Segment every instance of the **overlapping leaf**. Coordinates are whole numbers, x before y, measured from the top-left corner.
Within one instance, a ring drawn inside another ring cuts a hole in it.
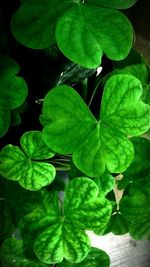
[[[103,197],[99,198],[98,195],[99,190],[96,184],[88,178],[84,177],[72,179],[67,186],[65,193],[64,205],[61,207],[61,211],[59,211],[58,200],[54,191],[47,194],[46,199],[43,200],[43,207],[42,205],[30,214],[24,217],[20,224],[20,228],[22,236],[27,239],[25,243],[27,247],[32,244],[34,252],[41,261],[49,264],[62,262],[63,258],[70,262],[77,263],[82,261],[88,254],[90,247],[90,241],[85,232],[86,229],[91,229],[96,230],[102,233],[104,230],[109,220],[111,213],[111,203]]]
[[[20,106],[24,101],[27,96],[27,86],[23,78],[17,76],[17,75],[19,71],[19,66],[15,61],[10,58],[6,56],[0,56],[0,137],[4,135],[8,130],[10,123],[10,110],[12,110]]]
[[[54,154],[51,152],[42,139],[41,132],[34,131],[32,132],[28,132],[24,134],[21,138],[21,144],[23,152],[19,147],[11,145],[7,145],[1,150],[0,155],[0,174],[10,180],[18,181],[20,185],[24,187],[29,190],[38,190],[52,182],[55,176],[55,168],[51,164],[43,162],[35,161],[35,159],[46,159],[52,157]]]
[[[129,193],[123,197],[120,203],[120,210],[123,217],[124,217],[131,222],[130,226],[129,231],[131,235],[134,239],[145,239],[149,238],[150,234],[150,204],[149,206],[150,200],[150,176],[145,177],[147,178],[140,179],[133,182],[129,187]]]
[[[134,159],[130,166],[127,169],[123,174],[123,178],[119,181],[118,182],[118,189],[122,189],[126,187],[130,182],[136,179],[141,178],[147,176],[150,172],[150,163],[149,159],[150,151],[150,141],[147,139],[143,137],[135,137],[131,139],[134,146]]]
[[[133,146],[131,141],[126,137],[130,135],[135,136],[140,135],[148,130],[150,126],[150,109],[149,105],[144,104],[140,99],[142,92],[142,86],[138,79],[129,75],[118,74],[111,77],[106,82],[102,99],[100,117],[99,121],[96,120],[86,105],[76,91],[65,85],[56,87],[48,93],[44,101],[43,109],[43,113],[41,116],[41,121],[44,127],[43,132],[43,138],[47,145],[56,152],[63,154],[73,153],[73,160],[76,166],[83,172],[89,176],[93,177],[102,175],[106,168],[112,173],[124,172],[131,163],[133,159]]]
[[[62,53],[71,60],[80,65],[89,68],[94,68],[100,65],[103,52],[110,58],[114,60],[120,60],[127,56],[131,48],[132,44],[133,35],[132,31],[132,27],[130,23],[126,17],[119,11],[103,7],[102,6],[98,7],[92,4],[84,4],[76,6],[68,10],[59,20],[56,29],[56,38],[58,46]]]
[[[23,248],[23,241],[21,240],[17,240],[14,238],[8,238],[10,239],[6,239],[3,244],[1,250],[1,261],[2,267],[22,267],[48,267],[48,265],[41,262],[35,257],[35,259],[30,259],[25,256]]]
[[[12,18],[11,27],[13,35],[17,38],[17,40],[28,47],[35,49],[40,49],[47,48],[55,42],[55,30],[56,24],[58,20],[61,16],[68,8],[72,6],[71,2],[63,0],[59,1],[60,0],[39,0],[37,1],[33,0],[29,1],[27,0],[23,0],[20,7],[15,13]]]
[[[108,172],[106,172],[99,177],[94,178],[95,183],[98,185],[99,189],[99,194],[103,194],[102,193],[105,195],[113,189],[115,184],[115,180],[113,176]]]
[[[104,1],[95,0],[94,2],[89,0],[86,4],[81,1],[65,1],[55,0],[33,1],[24,0],[19,8],[13,16],[11,24],[12,33],[20,42],[30,48],[39,49],[46,48],[53,44],[57,41],[58,46],[64,55],[76,63],[84,67],[91,68],[97,67],[100,63],[103,52],[111,59],[118,60],[125,58],[128,54],[132,46],[133,32],[132,27],[128,19],[119,11],[114,8],[126,8],[135,3],[135,0],[131,0],[126,3],[114,1],[113,3]]]
[[[103,251],[97,248],[91,247],[89,252],[86,258],[80,263],[70,263],[64,260],[62,263],[58,264],[58,267],[89,267],[100,267],[98,266],[105,267],[109,267],[110,265],[110,260],[108,255]]]

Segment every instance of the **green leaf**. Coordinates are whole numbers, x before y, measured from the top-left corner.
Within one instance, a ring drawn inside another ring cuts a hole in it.
[[[27,86],[23,78],[17,76],[17,75],[20,70],[19,66],[15,61],[10,58],[6,56],[0,56],[0,66],[1,70],[0,77],[0,105],[3,105],[1,106],[5,107],[7,106],[9,110],[19,107],[24,101],[27,95]]]
[[[10,111],[5,108],[7,107],[3,107],[1,104],[0,106],[0,137],[1,137],[7,133],[10,123]]]
[[[117,69],[113,72],[117,73],[126,74],[132,75],[141,81],[141,82],[144,87],[148,82],[149,71],[147,66],[145,65],[147,64],[142,63],[140,64],[135,64],[128,66],[127,66],[123,68],[118,70]]]
[[[54,180],[55,174],[55,169],[52,164],[41,162],[37,162],[31,159],[25,155],[19,147],[11,145],[7,145],[1,150],[0,155],[0,174],[6,178],[11,180],[18,181],[20,185],[29,190],[34,190],[32,191],[40,190],[44,186],[48,185]],[[53,153],[47,151],[49,151],[43,141],[42,141],[37,145],[37,140],[32,144],[33,136],[37,135],[35,132],[31,133],[27,133],[21,138],[21,143],[25,151],[30,157],[33,153],[33,159],[38,157],[38,152],[39,154],[39,159],[43,158],[43,156],[52,156]],[[41,147],[45,151],[45,155],[41,156],[40,151]],[[38,138],[40,137],[40,134],[38,133]],[[29,142],[27,141],[31,142],[31,147]],[[32,147],[36,145],[37,147]],[[32,136],[32,138],[28,139]],[[46,147],[46,151],[45,148]],[[39,148],[39,152],[38,151]]]
[[[27,95],[27,86],[23,78],[17,76],[18,73],[20,69],[19,70],[19,65],[13,60],[7,56],[4,56],[0,55],[0,70],[1,68],[0,77],[0,137],[2,137],[8,130],[10,123],[10,110],[14,109],[20,106],[24,101]]]
[[[97,185],[99,189],[99,194],[101,195],[103,193],[105,195],[113,189],[115,184],[115,180],[113,176],[108,172],[106,172],[99,177],[94,178],[94,181]]]
[[[130,226],[129,231],[131,235],[134,239],[147,239],[150,235],[150,208],[149,204],[150,200],[150,178],[148,175],[146,178],[140,179],[133,182],[129,187],[129,191],[128,195],[124,196],[120,202],[120,211],[123,217],[124,217],[131,222]]]
[[[105,267],[109,267],[110,265],[110,260],[108,255],[103,251],[97,248],[91,247],[89,252],[86,258],[80,263],[70,263],[64,260],[62,263],[58,264],[58,267],[89,267],[100,267],[98,266]]]
[[[141,137],[135,137],[131,139],[131,140],[134,146],[134,159],[130,166],[127,169],[123,174],[123,180],[122,178],[119,182],[118,180],[118,189],[122,189],[126,187],[130,182],[136,179],[141,178],[147,176],[150,172],[150,164],[149,160],[150,148],[150,142],[148,139]]]
[[[119,173],[125,171],[131,163],[133,159],[133,146],[131,142],[127,137],[130,135],[135,136],[140,135],[147,131],[150,127],[150,109],[149,105],[143,103],[140,98],[142,93],[142,86],[139,80],[130,75],[120,74],[112,76],[108,79],[105,85],[101,105],[100,120],[96,122],[96,120],[77,92],[70,87],[64,85],[53,88],[47,95],[45,98],[43,108],[43,113],[41,117],[42,124],[44,125],[43,134],[43,139],[49,148],[58,153],[63,154],[73,153],[73,161],[79,170],[91,177],[99,176],[103,174],[106,167],[112,173]]]
[[[61,5],[59,0],[42,0],[34,1],[36,0],[27,1],[29,0],[24,0],[19,8],[15,13],[12,18],[11,25],[11,29],[13,34],[18,41],[24,45],[30,48],[37,49],[43,49],[49,47],[55,43],[55,29],[57,21],[72,4],[64,0],[61,1]]]
[[[58,205],[57,194],[56,192],[49,192],[43,194],[42,201],[43,204],[39,205],[34,211],[24,217],[20,223],[19,227],[22,236],[25,241],[24,243],[27,248],[33,249],[35,254],[42,262],[51,264],[52,263],[60,263],[64,257],[67,261],[75,263],[81,262],[88,254],[90,247],[90,242],[89,238],[85,232],[85,229],[91,229],[103,232],[110,218],[112,208],[110,203],[104,197],[100,198],[97,198],[98,188],[94,182],[88,178],[83,177],[81,178],[76,178],[69,182],[65,191],[65,196],[64,205]],[[86,218],[87,223],[83,223]]]
[[[110,232],[111,232],[116,235],[123,235],[129,232],[129,228],[130,222],[123,217],[122,216],[120,213],[116,212],[116,213],[112,215],[110,220],[108,224],[108,226],[104,233],[105,234],[109,233]]]
[[[64,208],[64,213],[67,219],[71,221],[73,223],[78,225],[84,229],[93,230],[97,232],[98,233],[102,233],[104,230],[109,220],[111,213],[112,208],[110,202],[103,197],[98,197],[98,195],[99,191],[97,186],[93,181],[89,179],[84,177],[79,177],[81,178],[76,178],[71,181],[70,182],[67,187],[65,191]]]
[[[133,32],[132,27],[128,19],[119,11],[107,8],[99,7],[93,5],[87,4],[82,4],[69,9],[59,20],[57,24],[56,31],[56,40],[59,48],[66,57],[78,64],[84,67],[90,68],[94,68],[100,65],[103,52],[111,59],[116,60],[121,60],[127,56],[132,46],[133,36]]]
[[[136,3],[138,1],[136,0],[125,0],[127,1],[121,0],[112,0],[114,1],[110,0],[87,0],[87,3],[93,3],[91,4],[96,5],[112,8],[121,9],[125,9],[130,7]]]
[[[26,257],[23,250],[23,241],[21,240],[17,240],[14,238],[8,238],[10,239],[6,239],[3,244],[1,250],[1,259],[2,267],[24,267],[44,267],[48,266],[48,265],[41,262],[37,259],[30,259],[26,258]]]
[[[28,157],[36,160],[37,159],[39,160],[46,159],[50,158],[54,156],[54,153],[52,153],[45,143],[42,138],[42,133],[39,131],[31,131],[23,134],[20,140],[21,145],[23,149],[23,150]]]

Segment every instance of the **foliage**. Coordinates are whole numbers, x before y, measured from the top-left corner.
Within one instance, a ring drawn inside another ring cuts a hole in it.
[[[0,136],[3,144],[0,153],[0,239],[1,247],[0,254],[2,267],[44,267],[48,266],[67,267],[89,267],[110,267],[110,257],[102,250],[91,247],[89,236],[86,231],[90,230],[100,236],[111,232],[117,235],[128,233],[135,239],[150,239],[150,165],[149,161],[150,143],[149,139],[150,119],[150,70],[145,59],[132,48],[133,38],[133,29],[129,20],[124,14],[122,10],[130,7],[135,4],[137,0],[106,0],[29,0],[15,0],[12,5],[12,9],[6,16],[6,20],[10,23],[3,24],[1,20],[3,16],[1,10],[5,10],[5,4],[0,4],[0,25],[2,30],[0,34],[2,41],[0,47],[0,63]],[[116,193],[119,189],[123,190],[123,195],[119,202]]]

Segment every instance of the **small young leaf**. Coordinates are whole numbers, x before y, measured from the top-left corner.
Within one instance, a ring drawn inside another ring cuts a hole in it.
[[[112,215],[110,220],[108,224],[108,226],[105,231],[104,234],[106,234],[110,232],[111,232],[116,235],[123,235],[129,232],[129,228],[130,222],[125,219],[121,214],[117,212],[118,213],[116,213]]]
[[[99,177],[94,178],[94,181],[97,185],[99,189],[99,194],[101,197],[101,194],[104,194],[105,195],[113,189],[115,184],[115,180],[113,176],[108,172],[106,172]]]
[[[44,186],[48,185],[54,180],[55,174],[55,169],[52,164],[42,162],[38,162],[31,159],[33,154],[33,158],[39,159],[47,157],[53,156],[53,154],[46,146],[41,137],[40,141],[40,132],[27,132],[21,139],[21,144],[26,152],[27,156],[24,154],[20,148],[16,146],[10,145],[5,146],[0,153],[0,174],[6,178],[11,180],[18,181],[20,185],[29,190],[34,190],[32,191],[40,190]],[[33,137],[37,138],[32,144]],[[42,150],[43,148],[43,154],[41,155]],[[31,143],[31,148],[30,146]]]
[[[21,145],[23,150],[28,157],[36,160],[37,159],[39,160],[46,159],[50,158],[54,156],[54,153],[52,153],[45,143],[42,138],[42,133],[39,131],[31,131],[23,134],[20,140]]]
[[[130,182],[138,178],[141,178],[147,176],[150,172],[150,163],[149,159],[150,149],[150,142],[148,139],[141,137],[133,137],[135,138],[131,138],[131,140],[134,146],[134,159],[130,166],[127,169],[123,174],[123,178],[120,181],[119,180],[117,185],[118,189],[122,189],[126,187]]]
[[[17,240],[14,238],[8,238],[10,239],[6,239],[3,244],[1,250],[1,259],[2,267],[24,267],[48,267],[48,265],[41,262],[35,257],[35,259],[30,259],[25,257],[27,256],[24,255],[23,246],[23,241],[21,240]]]
[[[116,60],[120,60],[127,56],[130,50],[132,45],[133,35],[132,27],[130,23],[126,17],[120,12],[116,10],[100,7],[88,4],[83,4],[69,9],[59,20],[57,24],[56,31],[56,40],[59,48],[66,57],[78,64],[84,67],[90,68],[94,68],[100,65],[103,52],[111,59]],[[122,25],[121,32],[120,29],[120,25]]]
[[[124,196],[120,202],[120,211],[123,217],[124,217],[131,222],[130,226],[129,231],[131,235],[134,239],[147,239],[150,235],[150,208],[149,204],[150,200],[150,177],[148,176],[144,178],[134,181],[129,187],[129,192],[127,196]]]
[[[58,267],[89,267],[109,267],[110,265],[110,260],[108,255],[103,251],[97,248],[91,247],[89,252],[86,258],[80,263],[70,263],[64,260],[62,263],[58,264]]]

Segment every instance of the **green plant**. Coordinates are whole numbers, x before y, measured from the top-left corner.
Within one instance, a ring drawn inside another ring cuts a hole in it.
[[[123,1],[89,0],[21,0],[13,2],[13,11],[6,19],[10,20],[9,26],[2,23],[4,17],[0,12],[1,33],[2,39],[0,63],[0,135],[5,144],[0,151],[0,206],[1,214],[0,223],[1,263],[3,267],[22,266],[44,267],[49,266],[67,267],[80,266],[84,267],[109,266],[110,262],[109,256],[102,250],[90,247],[90,240],[85,230],[93,231],[98,235],[103,235],[110,232],[121,235],[129,232],[134,239],[150,239],[150,210],[149,206],[150,196],[149,184],[150,172],[149,154],[150,148],[149,134],[150,122],[150,97],[149,92],[150,70],[144,58],[132,49],[133,37],[133,30],[130,22],[120,9],[125,9],[135,4],[136,0]],[[119,200],[114,189],[117,184],[118,189],[123,190],[123,197]],[[109,62],[110,67],[105,66],[105,62]],[[97,73],[101,65],[103,71]],[[14,134],[13,145],[10,141]],[[123,178],[118,181],[118,175]],[[2,10],[6,7],[1,4]]]

